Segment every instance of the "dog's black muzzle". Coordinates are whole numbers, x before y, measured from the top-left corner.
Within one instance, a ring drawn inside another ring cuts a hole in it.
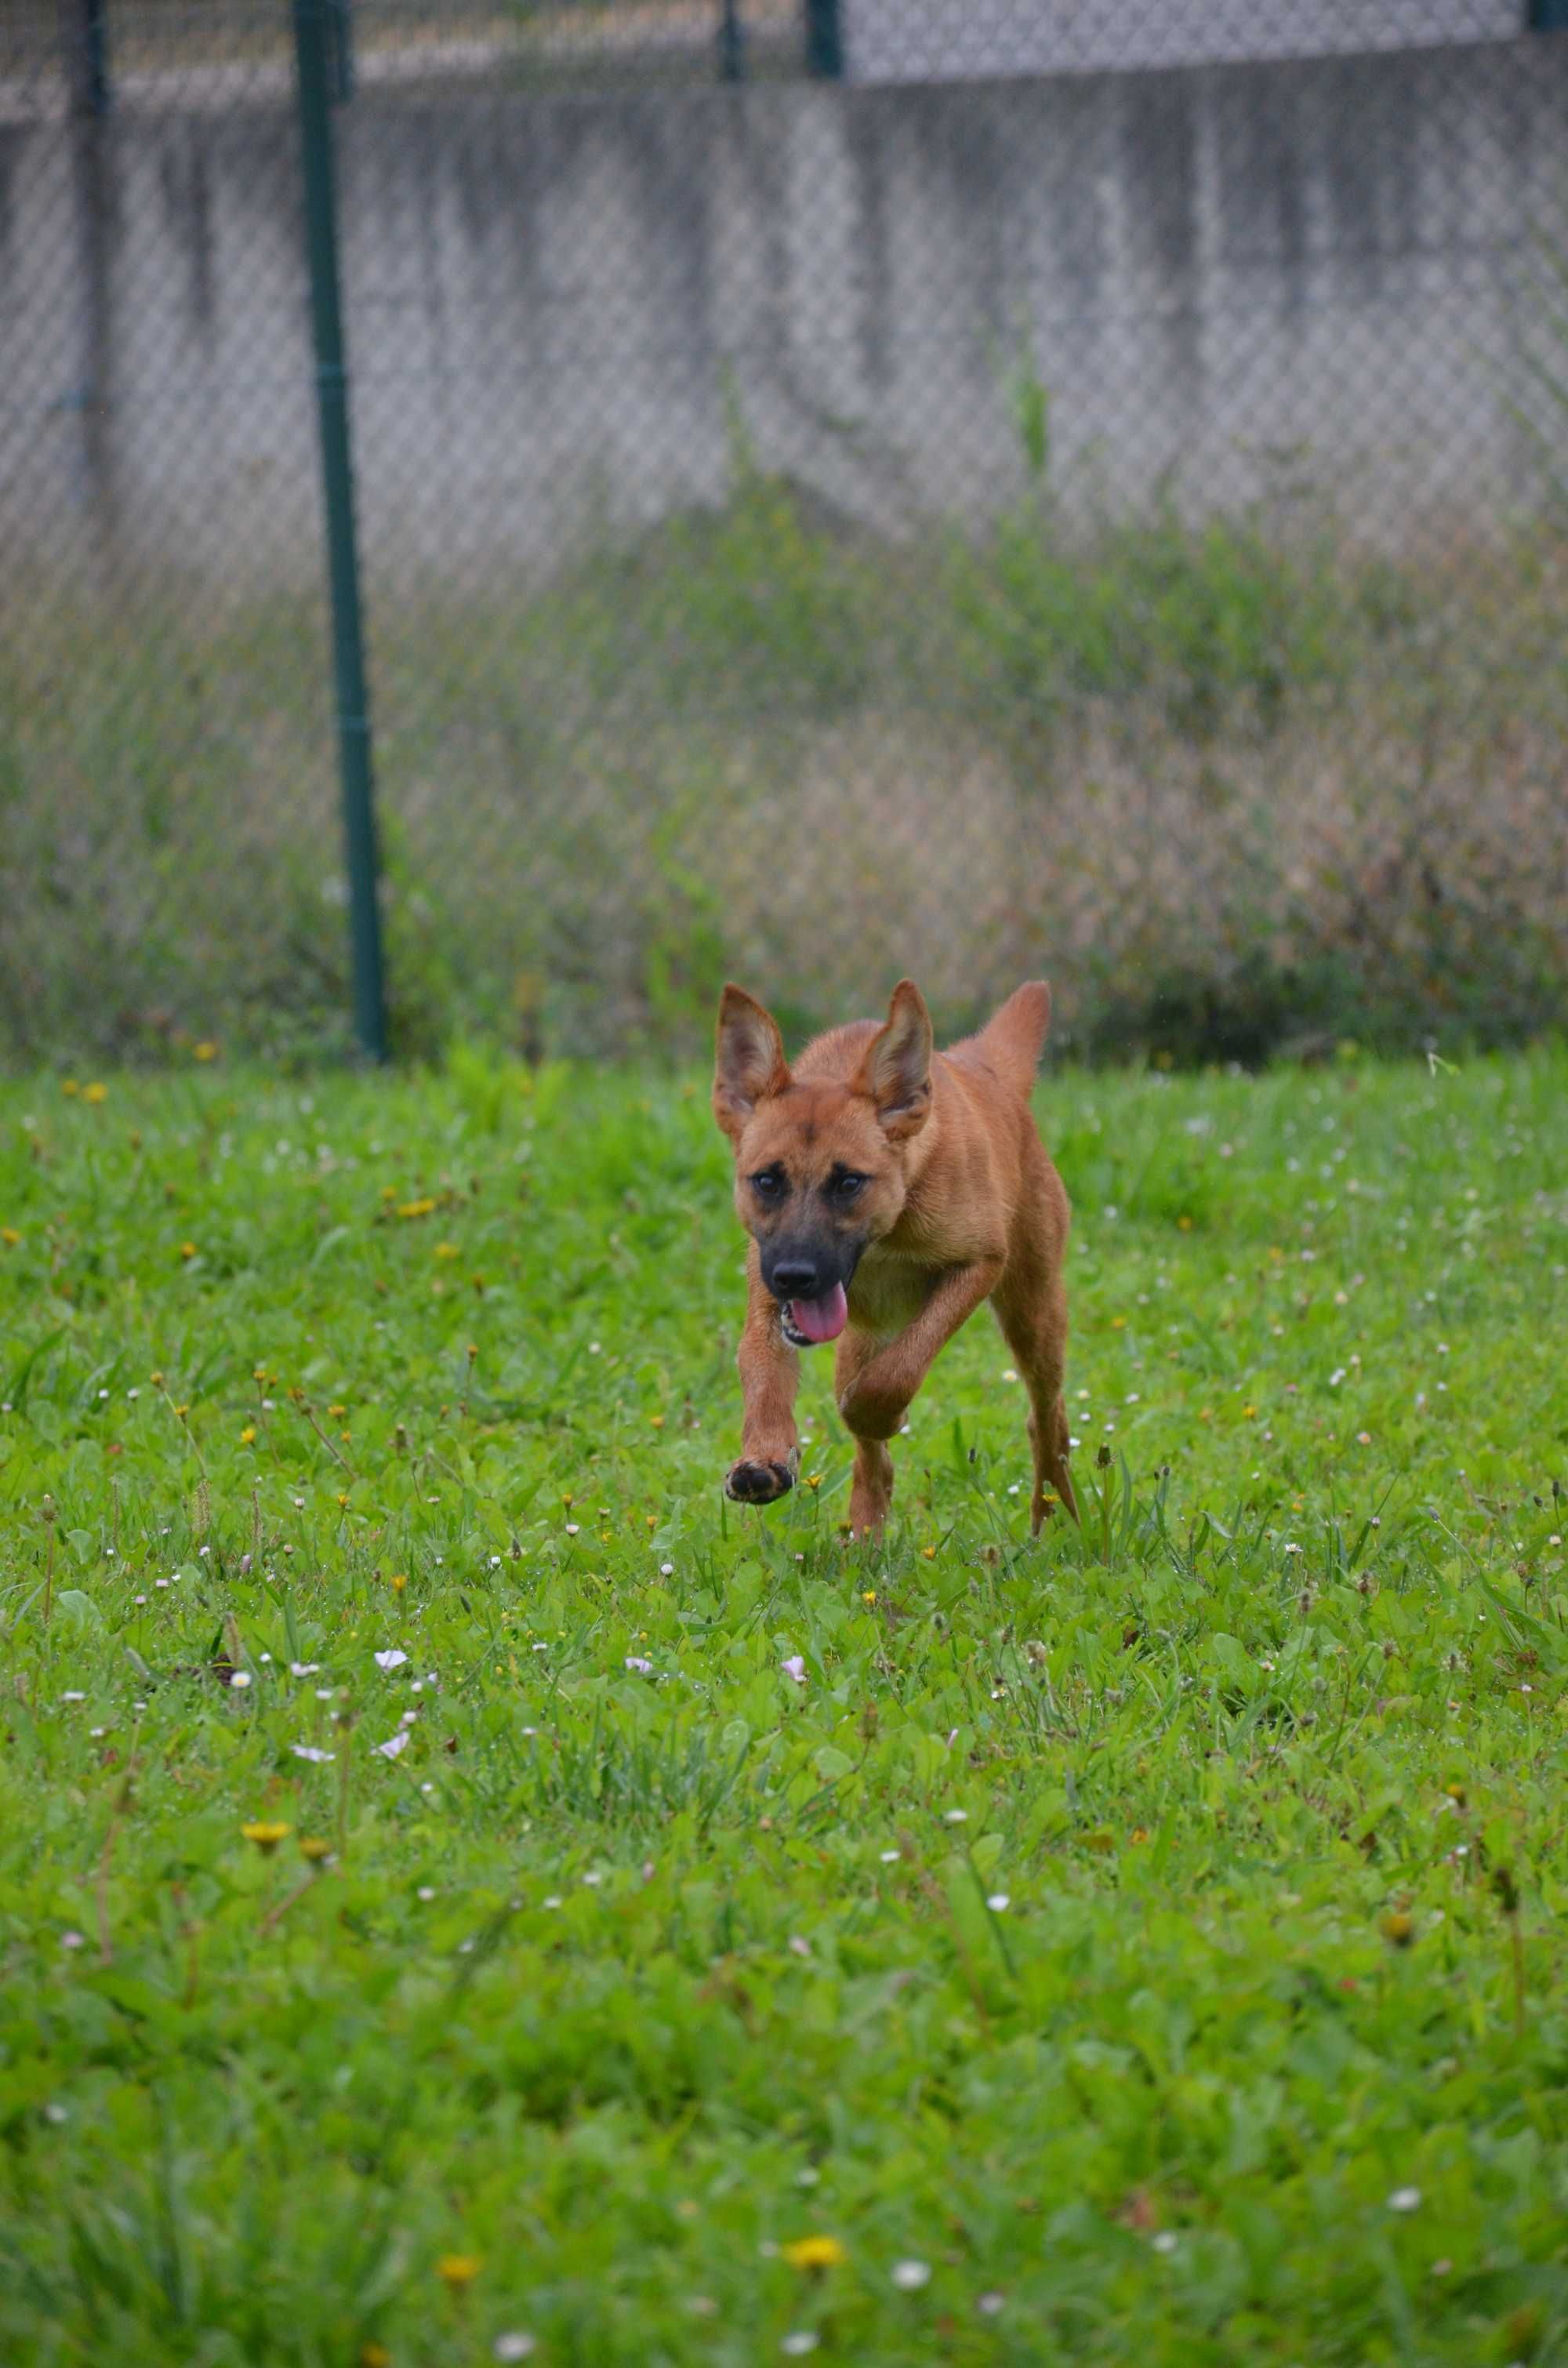
[[[864,1243],[847,1244],[837,1239],[817,1240],[795,1238],[768,1244],[761,1249],[761,1272],[764,1285],[780,1305],[784,1330],[798,1347],[811,1345],[803,1337],[793,1333],[788,1312],[792,1302],[824,1299],[840,1284],[847,1291],[864,1247]]]

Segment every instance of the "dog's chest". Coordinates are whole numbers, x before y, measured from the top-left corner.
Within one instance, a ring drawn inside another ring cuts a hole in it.
[[[903,1330],[924,1307],[935,1279],[929,1268],[874,1247],[861,1261],[848,1292],[850,1315],[858,1328],[890,1338]]]

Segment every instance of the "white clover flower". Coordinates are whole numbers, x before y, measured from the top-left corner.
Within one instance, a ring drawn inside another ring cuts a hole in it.
[[[931,2276],[930,2265],[923,2261],[911,2259],[895,2263],[891,2272],[892,2282],[898,2290],[908,2292],[917,2291],[927,2283]]]

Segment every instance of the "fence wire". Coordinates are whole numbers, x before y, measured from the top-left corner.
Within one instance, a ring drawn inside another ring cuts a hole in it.
[[[1534,0],[608,0],[608,5],[332,0],[335,170],[393,1043],[415,1053],[478,1030],[537,1054],[689,1045],[733,974],[801,1026],[876,1005],[909,972],[955,1026],[1028,974],[1053,978],[1063,1037],[1083,1052],[1244,1059],[1342,1042],[1509,1041],[1568,1015],[1568,38]],[[0,1058],[142,1056],[210,1038],[284,1056],[349,1041],[348,948],[293,34],[281,0],[70,0],[0,23]]]

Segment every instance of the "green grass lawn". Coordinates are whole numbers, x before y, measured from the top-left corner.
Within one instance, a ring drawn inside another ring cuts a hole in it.
[[[1075,1205],[1069,1381],[1085,1525],[1028,1543],[1024,1405],[995,1329],[977,1318],[915,1402],[886,1548],[840,1543],[849,1464],[821,1355],[806,1359],[807,1486],[764,1515],[724,1507],[719,1481],[737,1445],[742,1247],[703,1081],[498,1067],[472,1054],[433,1079],[187,1075],[0,1086],[0,2357],[18,2362],[756,2363],[812,2351],[835,2362],[1543,2362],[1568,2357],[1568,1602],[1558,1480],[1568,1464],[1568,1055],[1442,1068],[1337,1067],[1250,1079],[1061,1076],[1038,1105]]]

